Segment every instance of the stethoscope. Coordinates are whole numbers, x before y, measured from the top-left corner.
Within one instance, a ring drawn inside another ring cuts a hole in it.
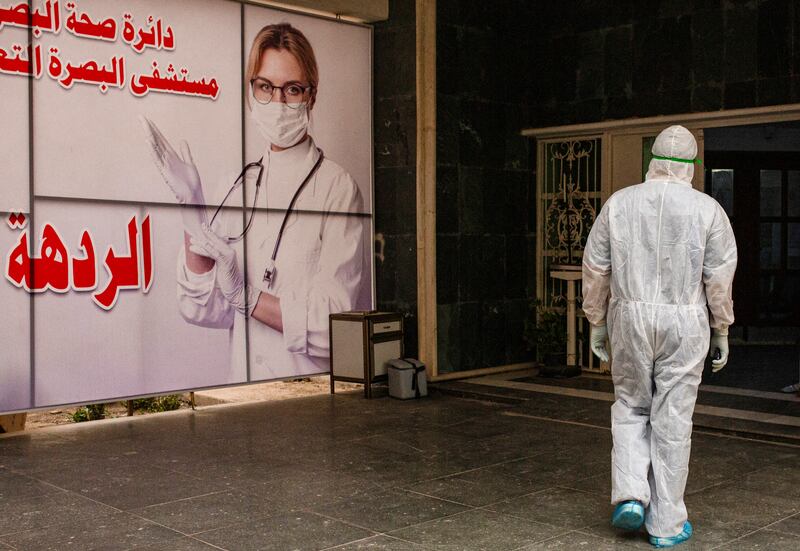
[[[296,190],[285,212],[271,256],[264,273],[263,280],[270,288],[274,281],[276,270],[275,264],[284,232],[290,216],[301,193],[319,168],[324,158],[324,154],[321,149],[317,148],[319,155],[316,162]],[[212,226],[217,216],[232,192],[241,185],[248,170],[258,167],[259,171],[256,180],[256,189],[253,204],[248,222],[240,235],[232,238],[226,238],[229,243],[234,243],[242,240],[252,225],[264,170],[263,155],[259,160],[246,165],[212,216],[209,226]]]

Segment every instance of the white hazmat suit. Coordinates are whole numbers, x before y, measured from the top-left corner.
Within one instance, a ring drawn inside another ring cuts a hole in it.
[[[638,499],[646,507],[645,522],[649,534],[665,538],[680,534],[688,517],[683,498],[688,471],[693,412],[709,341],[709,326],[724,336],[733,320],[732,283],[737,262],[737,248],[727,214],[713,198],[691,188],[697,145],[692,133],[680,126],[671,126],[659,134],[652,149],[655,158],[650,163],[645,182],[616,192],[608,199],[592,227],[583,256],[583,309],[592,326],[608,325],[612,355],[612,373],[616,399],[612,407],[612,504]]]

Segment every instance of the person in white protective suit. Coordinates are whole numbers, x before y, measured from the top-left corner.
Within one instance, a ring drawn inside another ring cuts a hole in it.
[[[737,262],[737,249],[731,225],[722,207],[712,197],[691,188],[697,145],[691,133],[683,126],[672,126],[659,133],[652,148],[653,157],[644,183],[619,190],[606,201],[591,230],[583,256],[583,308],[591,327],[591,348],[598,357],[607,362],[606,337],[610,337],[615,401],[612,407],[612,504],[617,505],[611,522],[619,528],[638,530],[644,522],[652,544],[667,548],[690,538],[692,530],[683,498],[688,471],[693,412],[704,362],[709,346],[709,326],[714,330],[711,338],[712,370],[717,371],[726,365],[728,357],[727,328],[733,323],[732,284]]]
[[[248,344],[253,379],[266,379],[319,373],[329,371],[329,314],[356,309],[362,282],[364,247],[363,201],[356,183],[344,169],[324,156],[308,133],[310,112],[316,100],[319,74],[314,52],[306,37],[289,23],[265,26],[254,39],[246,68],[248,106],[251,117],[266,141],[266,150],[255,171],[265,192],[246,199],[247,217],[252,216],[252,223],[244,223],[241,209],[218,210],[209,221],[201,180],[185,141],[179,156],[151,121],[142,119],[157,167],[182,206],[186,245],[180,249],[177,265],[178,304],[181,315],[190,323],[206,327],[231,329],[232,366],[245,366]],[[244,274],[242,237],[247,232],[247,279]],[[251,196],[255,186],[247,184]]]

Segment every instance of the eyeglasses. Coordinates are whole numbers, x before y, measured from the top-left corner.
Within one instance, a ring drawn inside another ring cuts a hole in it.
[[[272,100],[275,90],[279,90],[283,96],[288,107],[297,109],[308,104],[310,94],[308,93],[315,88],[312,86],[303,86],[298,83],[289,83],[282,86],[275,86],[267,80],[261,77],[256,77],[250,81],[253,96],[258,103],[265,104],[269,104]]]
[[[221,235],[230,243],[238,242],[242,239],[250,228],[253,221],[264,168],[263,162],[263,158],[258,161],[247,164],[236,179],[225,197],[217,208],[212,217],[209,226],[213,227],[214,222],[221,210],[232,193],[246,181],[251,182],[255,180],[256,189],[254,195],[253,204],[246,221],[243,231],[238,235],[233,236],[227,235]]]

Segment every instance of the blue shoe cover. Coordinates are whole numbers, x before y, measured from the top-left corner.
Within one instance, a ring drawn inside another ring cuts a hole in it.
[[[674,546],[684,542],[691,538],[693,531],[692,524],[687,520],[684,525],[683,530],[680,534],[670,537],[665,537],[649,536],[649,542],[657,548],[665,548]]]
[[[645,509],[641,502],[634,500],[618,503],[615,509],[612,518],[612,525],[620,529],[634,531],[639,529],[642,525],[644,521]]]

